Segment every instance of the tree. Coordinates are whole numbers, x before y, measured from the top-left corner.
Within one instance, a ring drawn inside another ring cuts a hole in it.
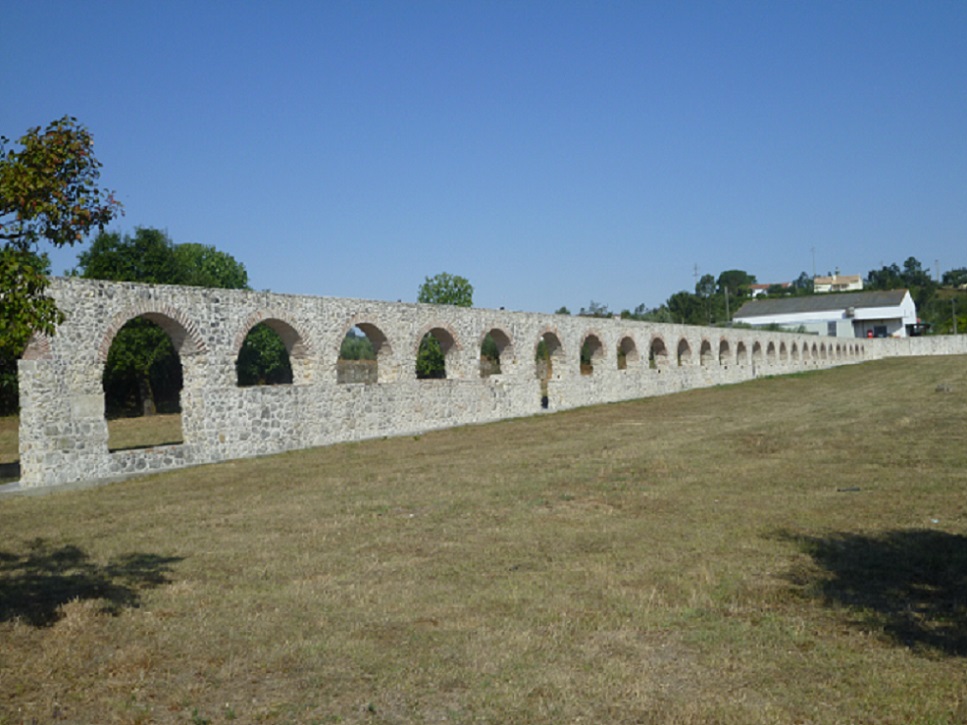
[[[351,361],[366,360],[372,361],[377,359],[372,343],[366,335],[361,332],[357,333],[355,328],[351,328],[347,333],[341,345],[339,360]]]
[[[804,271],[792,282],[792,286],[795,291],[795,294],[812,294],[814,291],[814,283],[813,279]]]
[[[635,307],[633,311],[623,310],[620,315],[622,319],[630,319],[634,320],[667,323],[672,323],[676,320],[674,320],[666,305],[652,309],[648,308],[646,304],[642,303]]]
[[[733,297],[746,297],[750,295],[751,285],[756,283],[756,277],[742,270],[727,270],[720,274],[717,281],[717,287],[719,292],[724,294],[726,292]]]
[[[698,325],[706,324],[706,314],[705,307],[701,299],[697,296],[684,291],[680,291],[672,295],[667,302],[667,307],[675,323]]]
[[[427,333],[421,341],[416,362],[416,374],[418,379],[442,379],[446,377],[445,355],[439,342],[432,334]]]
[[[553,314],[570,316],[571,314],[570,310],[566,306],[562,306],[556,310]]]
[[[259,323],[251,329],[243,342],[236,364],[237,381],[239,386],[290,384],[294,381],[288,352],[278,334],[264,323]]]
[[[867,274],[866,286],[871,289],[878,290],[884,290],[908,288],[918,309],[922,311],[927,309],[934,299],[938,285],[930,276],[928,272],[916,258],[911,256],[905,260],[902,270],[896,263],[889,266],[884,266],[879,270],[872,270]]]
[[[931,287],[935,284],[934,280],[930,277],[929,273],[916,258],[911,256],[904,263],[902,277],[905,285],[909,287]]]
[[[419,287],[417,300],[421,303],[453,305],[463,307],[471,307],[473,290],[471,283],[466,278],[443,272],[432,277],[426,277],[424,282]],[[439,342],[431,334],[427,334],[421,342],[417,357],[416,372],[418,379],[445,378],[445,356]]]
[[[942,281],[944,286],[953,287],[961,287],[967,284],[967,268],[958,268],[947,271],[943,274]]]
[[[696,284],[695,292],[699,296],[706,299],[710,298],[716,293],[716,281],[713,275],[709,274],[704,274]]]
[[[81,252],[78,257],[78,265],[74,271],[84,278],[157,284],[180,284],[185,276],[175,252],[174,245],[164,232],[157,229],[138,227],[133,236],[116,232],[102,232],[94,240],[90,248]]]
[[[19,406],[19,393],[17,361],[22,355],[33,331],[29,325],[22,323],[25,315],[15,307],[29,304],[29,296],[21,295],[14,295],[10,307],[7,307],[7,296],[4,292],[3,299],[4,314],[0,315],[0,415],[15,414]],[[13,248],[1,248],[0,253],[0,269],[15,270],[25,268],[35,270],[43,277],[49,274],[50,262],[46,254],[38,254]],[[15,278],[23,280],[23,277],[15,274]]]
[[[865,286],[870,289],[875,290],[886,290],[902,288],[904,284],[902,273],[898,265],[893,264],[889,266],[884,266],[879,270],[870,270],[867,275]]]
[[[421,303],[453,305],[463,307],[472,307],[473,288],[470,282],[464,277],[449,274],[444,272],[431,277],[426,277],[424,282],[419,286],[417,301]]]
[[[609,318],[613,316],[607,305],[591,300],[588,308],[581,307],[578,316],[600,318]]]
[[[18,339],[35,331],[51,335],[62,318],[53,300],[46,295],[48,270],[35,262],[41,258],[38,244],[45,241],[57,247],[75,244],[95,229],[103,230],[122,210],[112,193],[98,187],[101,165],[93,154],[93,136],[72,117],[66,116],[51,123],[42,131],[39,127],[31,128],[18,141],[20,149],[8,149],[9,139],[0,135],[0,295],[4,299],[0,309],[0,347],[16,349]]]
[[[193,286],[233,289],[250,289],[246,267],[229,254],[221,251],[212,246],[195,243],[184,243],[174,246],[175,257],[181,278],[178,283]]]
[[[713,309],[715,305],[716,283],[714,276],[710,274],[704,274],[696,284],[695,293],[703,302],[705,308],[706,316],[705,323],[711,325],[714,317],[713,313]]]

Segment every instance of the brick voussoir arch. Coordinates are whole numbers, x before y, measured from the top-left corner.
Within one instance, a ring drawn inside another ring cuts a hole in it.
[[[133,306],[114,316],[108,326],[98,348],[98,363],[106,363],[111,346],[117,334],[124,325],[136,318],[142,317],[160,326],[169,336],[180,357],[208,354],[209,347],[199,332],[198,324],[180,310],[169,305],[155,305],[146,303]]]
[[[445,322],[432,322],[423,326],[417,334],[411,348],[414,360],[419,353],[419,350],[424,337],[432,331],[437,329],[445,331],[450,339],[450,346],[444,345],[442,341],[438,341],[444,349],[444,353],[449,353],[450,349],[458,351],[464,349],[457,334],[451,325]]]
[[[556,346],[553,351],[548,350],[551,359],[563,360],[565,356],[565,342],[564,337],[558,328],[559,327],[548,325],[539,330],[534,345],[535,352],[542,341],[546,341],[548,335],[556,342]]]
[[[45,335],[34,332],[31,336],[22,356],[22,360],[37,360],[48,359],[52,357],[51,342],[51,338]]]
[[[393,329],[394,325],[390,322],[380,320],[378,316],[372,314],[358,313],[349,318],[342,326],[342,331],[335,343],[336,347],[334,354],[338,358],[343,340],[351,329],[358,328],[367,336],[373,346],[378,358],[391,355],[395,347],[386,331],[388,329]]]
[[[314,347],[308,339],[305,333],[298,324],[292,321],[289,314],[281,310],[270,309],[255,311],[245,319],[237,332],[233,342],[232,355],[237,358],[246,338],[253,327],[261,323],[265,324],[278,334],[286,348],[291,359],[302,360],[308,359]]]

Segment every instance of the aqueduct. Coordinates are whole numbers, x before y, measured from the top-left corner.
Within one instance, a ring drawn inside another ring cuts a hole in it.
[[[635,398],[898,355],[966,354],[967,336],[877,340],[832,338],[793,333],[689,326],[484,309],[59,278],[51,281],[50,293],[67,317],[53,337],[34,337],[19,365],[21,487],[32,487],[97,480],[374,437],[391,436]],[[125,323],[139,317],[150,319],[167,332],[180,356],[183,380],[181,399],[183,443],[146,449],[109,451],[102,375],[113,338]],[[260,322],[277,331],[290,356],[294,379],[290,385],[239,387],[235,364],[247,333]],[[373,382],[341,382],[336,368],[345,333],[353,328],[366,332],[378,356]],[[417,380],[414,364],[421,339],[433,331],[445,353],[446,379]],[[488,334],[500,352],[499,374],[481,374],[480,347]],[[535,352],[543,341],[548,360],[538,360]],[[590,364],[581,365],[581,348],[590,356]]]

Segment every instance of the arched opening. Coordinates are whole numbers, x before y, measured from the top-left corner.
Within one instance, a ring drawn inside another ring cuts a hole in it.
[[[0,416],[0,485],[19,480],[20,476],[19,451],[19,416],[16,411]]]
[[[791,346],[791,357],[793,362],[798,361],[798,345],[794,342]]]
[[[774,364],[776,361],[776,347],[774,343],[770,341],[767,346],[766,353],[766,357],[769,364]]]
[[[162,315],[145,315],[128,320],[111,339],[102,373],[102,385],[108,434],[108,448],[112,451],[183,443],[180,396],[183,385],[182,363],[171,336],[171,329],[178,324]]]
[[[654,337],[651,341],[649,351],[649,368],[660,371],[668,366],[668,353],[664,341],[659,337]]]
[[[827,358],[827,349],[825,343],[820,344],[820,358],[824,360],[828,359]]]
[[[625,336],[620,341],[617,348],[617,368],[620,370],[632,369],[638,366],[640,359],[634,340],[629,336]]]
[[[700,365],[705,366],[714,364],[714,357],[711,344],[708,340],[703,339],[701,343],[699,361],[700,359]]]
[[[739,365],[748,364],[748,351],[746,346],[744,342],[740,341],[737,345],[736,352],[736,363]]]
[[[720,341],[719,350],[719,365],[727,365],[729,361],[730,351],[730,346],[727,340],[724,339]]]
[[[509,336],[503,331],[497,328],[493,328],[484,335],[480,347],[480,377],[485,378],[494,375],[500,375],[504,373],[504,364],[511,363],[513,356],[513,348]]]
[[[563,347],[559,338],[552,332],[544,332],[535,347],[535,364],[536,376],[540,382],[541,402],[541,408],[549,408],[549,381],[554,374],[554,369],[559,366],[563,367],[564,355]]]
[[[287,333],[292,329],[280,320],[265,320],[254,325],[248,332],[241,345],[236,361],[236,382],[239,387],[246,387],[268,385],[288,385],[293,383],[293,372],[288,348],[280,331]],[[291,334],[286,334],[291,339],[294,329]]]
[[[816,343],[813,343],[811,347],[811,358],[813,359],[817,359],[819,358],[818,347]]]
[[[593,374],[595,365],[603,363],[604,357],[604,348],[599,338],[594,334],[588,334],[582,342],[580,356],[580,371],[581,375],[589,376]]]
[[[441,327],[436,327],[431,329],[421,338],[417,352],[415,366],[417,379],[424,380],[431,380],[444,379],[448,377],[447,366],[447,358],[455,346],[455,339],[449,331]]]
[[[0,355],[0,485],[18,480],[20,476],[19,455],[19,396],[18,361],[24,352],[17,345],[9,356]]]
[[[691,350],[687,341],[683,338],[678,342],[677,353],[677,362],[678,366],[688,365],[691,364]]]
[[[752,361],[754,364],[762,362],[762,358],[763,356],[761,344],[758,341],[753,344],[752,353]]]
[[[348,329],[341,343],[336,367],[338,384],[376,384],[379,380],[378,350],[382,343],[374,344],[374,338],[379,339],[383,336],[374,326],[363,323]],[[370,333],[365,332],[364,327],[369,328]]]

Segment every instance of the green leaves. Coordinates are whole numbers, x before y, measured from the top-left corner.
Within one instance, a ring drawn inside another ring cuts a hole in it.
[[[0,303],[0,358],[12,359],[20,355],[33,332],[51,335],[63,318],[52,299],[45,294],[49,264],[44,256],[36,253],[36,245],[43,240],[58,246],[74,244],[95,228],[103,229],[122,209],[111,192],[101,190],[97,184],[100,166],[93,153],[93,137],[74,117],[66,116],[49,124],[46,129],[32,128],[19,140],[20,150],[8,149],[9,139],[0,135]]]
[[[290,384],[294,381],[288,351],[278,334],[263,322],[254,326],[245,338],[236,363],[238,386]]]
[[[48,260],[43,256],[15,248],[7,247],[0,250],[0,357],[15,358],[21,354],[34,331],[49,335],[53,334],[55,328],[63,319],[63,315],[57,308],[53,299],[44,294],[47,283]]]
[[[103,230],[109,222],[122,212],[122,207],[112,192],[98,188],[101,164],[93,155],[93,135],[73,117],[66,116],[51,123],[42,131],[39,126],[31,129],[19,140],[20,150],[7,150],[8,139],[0,136],[0,239],[21,250],[27,251],[40,241],[47,241],[57,246],[74,244],[96,228]]]
[[[465,307],[472,307],[473,286],[466,278],[446,273],[440,273],[431,278],[427,277],[419,289],[417,301],[422,303],[443,304]]]
[[[174,245],[166,234],[158,229],[138,227],[133,235],[102,231],[95,239],[90,247],[78,256],[78,273],[87,278],[162,284],[174,284],[233,289],[248,289],[247,273],[244,266],[230,255],[211,246],[194,243]]]

